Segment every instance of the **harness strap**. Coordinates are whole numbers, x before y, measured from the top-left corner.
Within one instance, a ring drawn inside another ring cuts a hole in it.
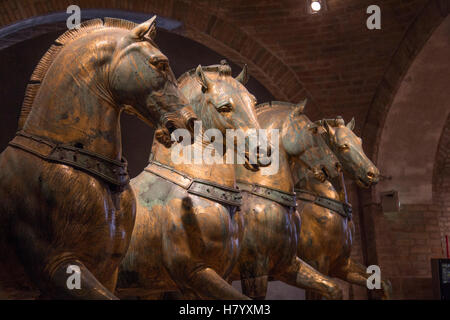
[[[130,180],[127,167],[127,162],[123,157],[121,161],[113,160],[91,151],[64,144],[57,144],[45,139],[20,131],[16,135],[13,140],[9,142],[10,146],[21,149],[45,160],[68,165],[87,172],[106,181],[107,182],[117,186],[123,186],[129,183]]]
[[[280,190],[268,187],[254,183],[254,184],[245,181],[238,180],[237,185],[240,190],[243,190],[260,197],[270,200],[274,201],[282,205],[294,208],[296,207],[296,194],[287,192]]]
[[[151,159],[148,166],[143,170],[154,174],[175,184],[187,190],[188,193],[194,194],[214,201],[220,203],[236,207],[240,207],[242,198],[240,191],[238,189],[232,188],[202,179],[194,178],[169,166],[165,165]]]
[[[307,190],[301,189],[295,189],[296,194],[298,199],[304,201],[310,202],[335,212],[342,216],[342,217],[347,218],[351,221],[352,215],[352,207],[350,203],[348,203],[329,198],[324,196],[320,196],[314,193]]]

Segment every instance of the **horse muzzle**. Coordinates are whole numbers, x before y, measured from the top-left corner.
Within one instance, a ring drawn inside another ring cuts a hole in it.
[[[168,131],[169,135],[177,129],[188,129],[192,136],[194,132],[194,123],[197,119],[197,117],[190,106],[186,106],[178,111],[174,112],[168,112],[163,115],[161,121],[163,125]]]
[[[370,169],[366,171],[365,171],[361,174],[362,175],[357,177],[356,181],[358,185],[359,186],[363,188],[368,188],[378,183],[380,174],[378,169],[374,168],[376,169]]]

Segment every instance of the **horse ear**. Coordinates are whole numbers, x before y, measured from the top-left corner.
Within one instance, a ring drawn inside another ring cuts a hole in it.
[[[337,141],[336,136],[336,135],[335,131],[333,127],[329,125],[327,121],[323,121],[323,125],[326,131],[327,132],[331,142],[334,143]]]
[[[196,78],[197,80],[201,85],[203,90],[206,91],[210,88],[210,81],[205,74],[202,69],[201,65],[198,65],[198,66],[195,71]]]
[[[297,104],[292,113],[290,114],[294,117],[299,116],[304,113],[305,108],[307,101],[306,97],[304,100]]]
[[[130,31],[131,35],[134,39],[140,39],[140,40],[144,39],[145,35],[148,34],[153,40],[156,34],[156,25],[155,21],[157,16],[155,14],[153,17],[146,21],[138,25]]]
[[[352,120],[345,126],[351,130],[353,130],[355,126],[355,120],[353,116]]]
[[[244,64],[244,66],[242,70],[238,76],[235,79],[241,83],[241,84],[246,85],[247,81],[248,83],[249,78],[247,64]]]

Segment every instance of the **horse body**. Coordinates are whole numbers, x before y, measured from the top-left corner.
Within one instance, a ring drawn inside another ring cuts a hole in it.
[[[212,284],[196,278],[199,271],[224,277],[236,259],[242,234],[242,220],[239,214],[235,213],[235,209],[205,198],[190,194],[185,189],[151,173],[146,172],[135,179],[132,184],[138,200],[136,226],[134,230],[128,253],[122,265],[119,287],[129,287],[118,291],[120,297],[137,296],[143,297],[157,292],[181,290],[189,294],[191,286],[197,293],[193,293],[195,297],[222,299],[231,298],[231,289],[229,294],[204,291],[208,287],[198,288]],[[127,279],[125,285],[122,278]]]
[[[333,277],[337,276],[330,271],[336,269],[346,264],[350,256],[354,231],[354,225],[352,220],[344,218],[336,212],[329,209],[312,203],[299,200],[297,210],[300,215],[302,223],[297,252],[298,256],[322,273]],[[318,195],[339,201],[341,201],[340,196],[329,181],[321,182],[309,176],[301,187]]]
[[[229,204],[212,195],[218,190],[224,195],[231,190],[239,195],[235,187],[235,178],[234,165],[225,162],[209,164],[192,161],[188,164],[174,162],[171,157],[172,150],[162,148],[158,143],[154,143],[149,166],[131,182],[138,201],[136,223],[129,249],[121,267],[117,292],[122,297],[138,296],[146,298],[156,293],[181,290],[185,297],[209,299],[247,299],[224,280],[234,265],[238,256],[243,233],[243,217],[236,209],[239,203]],[[193,106],[205,129],[216,128],[225,135],[226,129],[242,129],[259,128],[253,108],[254,99],[242,85],[230,76],[232,70],[226,65],[199,68],[194,72],[189,72],[180,78],[180,87]],[[200,139],[192,145],[193,149],[210,148]],[[203,189],[198,189],[196,193],[191,187],[195,181],[201,182]],[[221,147],[230,148],[224,145],[216,146],[215,153]],[[241,73],[238,79],[244,78]]]
[[[158,63],[168,63],[166,59],[148,36],[154,29],[154,18],[140,25],[122,20],[105,18],[105,22],[98,19],[83,23],[80,29],[68,31],[58,38],[36,68],[28,86],[19,123],[19,132],[0,156],[0,195],[3,200],[0,206],[0,217],[2,228],[1,250],[8,259],[2,259],[0,267],[1,282],[15,290],[25,289],[22,297],[29,298],[36,297],[39,289],[41,298],[115,299],[113,293],[118,267],[127,249],[135,218],[135,198],[128,182],[126,163],[122,158],[120,123],[120,113],[126,110],[137,114],[149,124],[167,126],[158,130],[164,136],[175,127],[187,127],[194,115],[175,83],[173,75],[167,65],[158,69]],[[81,288],[71,290],[68,285],[69,269],[79,271]],[[16,281],[11,280],[9,272],[17,273]]]
[[[237,266],[230,279],[235,280],[240,279],[244,293],[255,299],[265,298],[268,280],[276,279],[298,287],[309,288],[319,291],[332,298],[339,298],[342,294],[335,284],[299,259],[296,254],[301,222],[299,216],[295,210],[294,182],[289,164],[290,158],[297,158],[300,162],[314,170],[317,177],[327,174],[337,174],[337,161],[322,140],[317,130],[303,113],[304,103],[296,108],[292,104],[273,102],[258,108],[258,120],[263,128],[281,129],[280,140],[279,171],[274,175],[264,176],[259,172],[247,172],[238,167],[236,171],[238,184],[243,193],[243,205],[241,209],[244,216],[245,230],[243,243]]]
[[[53,274],[57,281],[65,284],[68,276],[65,272],[69,264],[83,263],[87,272],[91,272],[106,289],[112,291],[115,285],[115,271],[126,251],[135,219],[135,203],[133,191],[129,185],[122,190],[115,189],[106,183],[69,166],[47,162],[20,150],[15,150],[10,147],[0,157],[0,166],[10,169],[0,171],[1,184],[0,193],[8,195],[2,203],[2,209],[12,214],[2,221],[4,226],[10,226],[9,237],[3,239],[7,253],[4,262],[9,270],[23,270],[27,273],[13,277],[7,272],[2,280],[7,282],[9,287],[25,287],[24,283],[10,282],[14,279],[27,279],[38,286],[42,294],[41,298],[57,295],[47,283],[48,277],[40,278],[41,274]],[[108,295],[107,291],[100,287],[99,292],[91,297],[96,298]],[[36,298],[36,291],[32,289],[31,296],[26,292],[19,298]],[[26,184],[16,178],[19,176],[27,177]],[[55,275],[55,270],[60,269],[62,264],[65,268]],[[34,288],[28,280],[26,287]],[[15,257],[15,253],[19,253],[20,261]]]
[[[367,278],[371,275],[366,272],[366,267],[354,261],[351,257],[351,252],[355,227],[350,215],[345,216],[335,210],[309,202],[299,201],[297,210],[301,216],[302,224],[298,249],[298,256],[322,273],[355,284],[366,287]],[[359,186],[368,187],[378,181],[379,171],[365,155],[362,148],[361,140],[353,133],[354,119],[346,126],[341,118],[322,120],[316,123],[325,126],[327,142],[340,161],[344,169],[351,174]],[[312,172],[306,168],[297,167],[294,171],[298,181],[297,187],[301,190],[306,190],[316,196],[328,198],[345,204],[347,199],[343,176],[339,182],[340,190],[336,190],[334,186],[328,181],[319,181],[314,178]],[[388,299],[391,294],[391,287],[390,282],[382,279],[383,298]],[[307,299],[318,299],[321,295],[307,290]]]

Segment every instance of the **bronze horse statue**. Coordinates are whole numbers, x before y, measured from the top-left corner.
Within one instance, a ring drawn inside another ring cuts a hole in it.
[[[290,162],[295,161],[300,166],[314,172],[314,178],[322,181],[326,178],[333,178],[339,175],[339,163],[320,134],[325,130],[314,125],[303,112],[306,104],[306,100],[298,105],[274,101],[257,106],[258,121],[263,129],[279,129],[279,171],[274,175],[263,175],[262,171],[254,172],[245,169],[241,166],[236,167],[237,184],[243,195],[241,210],[244,218],[245,231],[238,262],[229,281],[240,279],[243,293],[254,299],[265,299],[268,280],[279,280],[296,287],[307,288],[321,293],[331,299],[341,299],[342,292],[337,284],[327,277],[321,274],[297,257],[298,238],[301,222],[295,209],[296,202]]]
[[[27,88],[19,122],[19,131],[0,156],[0,223],[1,227],[0,252],[0,283],[4,287],[22,291],[20,298],[44,298],[117,299],[111,292],[115,287],[118,268],[127,250],[135,218],[135,198],[129,183],[127,163],[122,157],[120,115],[124,111],[136,114],[147,123],[158,127],[158,136],[163,142],[173,129],[192,127],[195,116],[186,99],[179,90],[167,59],[153,42],[155,31],[155,17],[139,25],[128,21],[109,18],[92,20],[82,23],[79,29],[70,30],[61,35],[43,57],[35,69]],[[80,286],[74,279],[73,288],[69,283],[71,272],[79,276]]]
[[[235,188],[235,177],[234,164],[224,161],[217,163],[198,163],[193,159],[195,151],[205,149],[219,154],[221,159],[234,150],[230,150],[232,143],[227,144],[224,139],[213,147],[202,139],[203,132],[199,130],[193,146],[193,151],[188,157],[189,163],[177,163],[171,156],[178,144],[174,144],[172,149],[165,149],[157,142],[153,143],[149,164],[143,172],[131,181],[137,200],[136,222],[128,252],[122,263],[119,275],[117,293],[120,298],[135,298],[150,299],[163,292],[180,292],[186,297],[199,299],[248,299],[224,280],[230,272],[237,260],[244,229],[242,213],[236,210],[241,203],[240,191]],[[259,128],[254,107],[256,100],[244,86],[248,78],[246,66],[236,78],[231,77],[231,68],[223,62],[223,64],[197,68],[187,72],[179,78],[180,89],[189,100],[204,129],[216,129],[225,137],[227,129],[241,129],[244,133],[254,128]],[[246,170],[258,170],[258,163],[252,164],[245,153]],[[257,155],[270,153],[270,145],[265,151],[263,145],[258,145]],[[247,135],[245,141],[246,147],[250,146]]]
[[[302,225],[297,251],[298,256],[323,274],[365,287],[367,279],[370,275],[366,271],[366,267],[356,262],[350,257],[354,231],[354,226],[351,213],[351,206],[347,200],[344,181],[342,175],[336,190],[332,183],[328,180],[321,182],[314,178],[313,172],[303,167],[295,166],[294,172],[297,182],[296,188],[298,211],[301,217]],[[359,186],[367,188],[379,180],[379,171],[363,152],[361,139],[354,134],[353,129],[355,124],[354,119],[346,125],[342,118],[338,117],[337,119],[329,119],[316,122],[318,126],[326,127],[325,139],[339,160],[342,166],[356,181]],[[389,281],[382,280],[383,298],[388,300],[391,295],[391,286]],[[317,299],[321,297],[319,293],[306,290],[306,299]]]

